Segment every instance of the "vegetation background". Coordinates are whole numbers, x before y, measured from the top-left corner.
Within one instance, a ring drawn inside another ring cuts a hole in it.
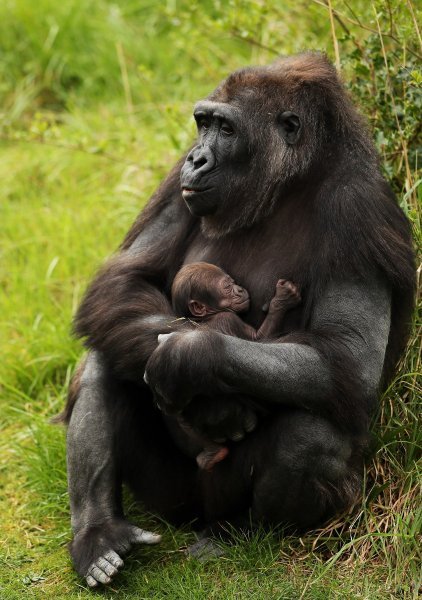
[[[66,546],[70,536],[65,464],[65,432],[48,420],[62,409],[69,380],[83,347],[70,336],[71,319],[85,287],[100,264],[114,251],[147,198],[195,135],[191,112],[193,102],[206,95],[231,70],[250,63],[264,64],[281,55],[311,48],[326,51],[339,68],[357,104],[367,117],[382,158],[383,167],[413,225],[416,245],[420,244],[421,170],[421,134],[422,94],[420,8],[419,0],[169,0],[161,3],[148,0],[3,0],[0,5],[0,110],[1,346],[0,599],[93,597],[70,567]],[[418,412],[421,395],[421,316],[415,315],[414,334],[395,380],[383,397],[375,429],[377,444],[375,458],[368,467],[364,497],[354,511],[301,538],[279,538],[262,532],[241,538],[219,559],[203,563],[187,559],[180,549],[194,538],[189,530],[177,531],[150,515],[141,515],[128,505],[134,519],[163,533],[164,541],[158,546],[134,551],[118,581],[100,595],[105,598],[238,599],[416,598],[420,587],[421,529]]]

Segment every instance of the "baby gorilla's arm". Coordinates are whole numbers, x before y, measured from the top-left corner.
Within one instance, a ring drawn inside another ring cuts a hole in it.
[[[256,339],[260,340],[279,336],[283,319],[287,310],[294,307],[300,303],[301,297],[297,286],[291,282],[283,279],[279,279],[276,285],[276,292],[270,303],[268,313],[264,321],[259,329],[256,333]]]
[[[243,321],[237,313],[223,311],[215,314],[209,317],[203,322],[207,327],[224,334],[253,341],[278,337],[280,333],[282,322],[286,312],[300,303],[301,299],[297,286],[288,280],[280,279],[276,285],[276,292],[270,303],[268,313],[264,321],[258,330]]]
[[[246,323],[234,312],[228,312],[222,311],[207,318],[206,321],[202,321],[203,324],[213,330],[228,335],[248,340],[255,340],[257,335],[256,331],[253,327]]]

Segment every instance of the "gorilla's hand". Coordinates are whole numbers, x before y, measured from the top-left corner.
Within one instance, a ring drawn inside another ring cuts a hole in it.
[[[183,419],[186,422],[195,430],[212,440],[218,443],[223,443],[227,440],[238,441],[244,438],[246,434],[254,430],[257,423],[257,416],[254,408],[238,395],[225,395],[212,398],[201,396],[195,397],[182,413]]]
[[[218,378],[218,366],[224,358],[224,343],[222,335],[212,331],[201,331],[197,329],[189,332],[177,332],[164,336],[160,336],[160,343],[147,362],[144,379],[153,391],[156,403],[162,411],[168,414],[180,413],[191,401],[194,395],[206,393],[212,396],[219,393],[228,392],[228,388]]]
[[[224,359],[224,336],[212,331],[202,331],[197,329],[189,332],[178,332],[159,336],[159,345],[148,361],[145,373],[145,380],[152,389],[157,406],[167,414],[183,413],[183,418],[196,430],[217,441],[229,439],[236,441],[255,428],[257,419],[255,411],[247,400],[243,401],[241,397],[227,394],[232,391],[218,376],[219,366]]]

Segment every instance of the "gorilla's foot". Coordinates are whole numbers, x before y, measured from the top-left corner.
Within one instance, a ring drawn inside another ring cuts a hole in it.
[[[224,551],[220,545],[216,541],[211,538],[207,537],[203,537],[191,545],[186,548],[186,553],[188,557],[197,559],[201,562],[205,562],[210,559],[220,557],[224,555]]]
[[[135,544],[155,544],[161,541],[161,536],[139,528],[122,519],[112,519],[98,525],[85,527],[76,534],[70,545],[70,552],[75,568],[80,575],[86,578],[87,584],[91,587],[95,587],[100,584],[108,584],[117,574],[119,570],[124,564],[122,558]]]

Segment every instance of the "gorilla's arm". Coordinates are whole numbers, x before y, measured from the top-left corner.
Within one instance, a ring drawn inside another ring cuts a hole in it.
[[[337,409],[330,404],[345,402],[347,398],[339,398],[342,380],[346,384],[349,380],[355,389],[353,395],[369,402],[376,396],[381,378],[390,325],[390,291],[380,281],[374,280],[372,284],[354,283],[332,285],[315,308],[310,325],[310,332],[292,334],[283,339],[281,344],[261,344],[259,349],[233,338],[224,339],[226,361],[222,365],[222,379],[231,385],[236,382],[240,392],[247,389],[256,397],[269,401],[293,404],[317,412],[322,408],[329,411]]]
[[[168,196],[157,199],[148,220],[141,226],[136,238],[104,267],[90,285],[75,318],[75,332],[86,339],[86,344],[89,348],[100,351],[119,377],[141,382],[145,364],[157,344],[157,335],[174,330],[178,327],[168,296],[160,290],[168,288],[168,277],[180,266],[173,264],[175,257],[183,256],[184,246],[189,241],[189,234],[193,226],[193,220],[184,205],[175,184]]]
[[[368,413],[376,394],[381,377],[390,324],[390,291],[383,282],[374,278],[371,282],[360,283],[354,282],[332,284],[314,309],[309,330],[303,333],[293,334],[281,339],[279,343],[264,343],[252,342],[209,332],[195,332],[173,335],[166,339],[153,354],[147,366],[147,374],[150,384],[161,397],[160,404],[164,409],[168,407],[183,409],[182,402],[188,403],[198,390],[201,382],[203,388],[217,392],[221,390],[248,394],[265,403],[278,403],[305,408],[317,413],[330,413],[333,417],[361,419],[361,411]],[[165,371],[164,365],[171,365],[174,357],[177,368]],[[359,406],[354,405],[353,398],[357,398]]]

